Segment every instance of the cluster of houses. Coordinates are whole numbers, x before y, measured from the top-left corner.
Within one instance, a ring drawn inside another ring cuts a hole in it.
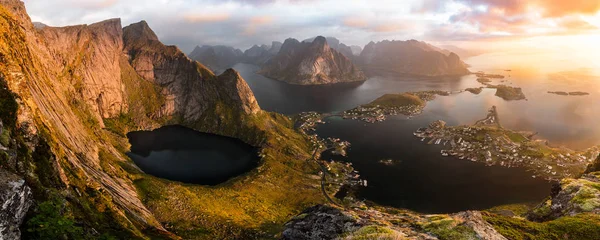
[[[451,156],[461,159],[477,162],[481,162],[489,166],[494,165],[498,165],[506,167],[526,167],[534,172],[533,177],[543,177],[549,179],[555,179],[573,176],[581,172],[590,161],[597,155],[597,151],[574,152],[564,149],[552,149],[542,145],[543,143],[527,140],[527,144],[514,142],[501,131],[509,131],[508,130],[474,126],[445,127],[444,121],[436,121],[426,128],[420,128],[413,134],[423,141],[428,140],[428,144],[441,144],[449,146],[449,149],[440,150],[443,156]],[[543,153],[541,151],[542,146],[549,152]],[[491,131],[500,131],[495,133],[491,135]]]
[[[376,105],[374,106],[360,106],[351,110],[346,111],[342,113],[342,118],[347,119],[360,120],[368,123],[372,123],[385,121],[387,116],[392,116],[400,114],[411,116],[417,115],[421,113],[423,108],[422,106],[415,105],[411,105],[395,107],[389,107]]]
[[[311,132],[316,130],[316,125],[319,124],[323,124],[322,118],[321,114],[320,114],[316,112],[303,112],[298,115],[299,121],[296,121],[297,125],[296,128],[300,130],[301,132],[307,134],[305,133]]]

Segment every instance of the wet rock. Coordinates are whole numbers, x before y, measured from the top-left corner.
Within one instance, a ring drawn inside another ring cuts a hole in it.
[[[30,188],[26,185],[24,180],[18,176],[1,169],[0,170],[0,202],[1,206],[0,217],[0,239],[8,239],[6,240],[20,239],[21,234],[19,228],[22,223],[27,212],[33,201],[32,198],[32,194]]]

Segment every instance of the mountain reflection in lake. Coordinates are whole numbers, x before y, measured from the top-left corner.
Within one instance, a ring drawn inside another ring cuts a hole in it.
[[[210,185],[218,184],[253,169],[258,163],[257,149],[237,139],[211,134],[198,132],[194,130],[180,126],[167,126],[151,131],[143,131],[131,132],[127,134],[131,145],[131,150],[128,154],[138,167],[148,174],[167,179],[187,183]]]

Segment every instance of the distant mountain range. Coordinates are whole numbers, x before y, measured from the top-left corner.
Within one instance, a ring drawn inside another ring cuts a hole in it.
[[[452,52],[448,53],[441,49],[427,43],[415,40],[401,41],[390,41],[386,40],[377,43],[373,42],[368,43],[361,53],[359,59],[358,64],[364,69],[372,75],[380,71],[391,72],[410,75],[425,76],[464,75],[469,73],[467,66],[458,55]]]
[[[306,41],[301,42],[292,38],[286,40],[278,53],[264,64],[259,72],[268,77],[294,84],[306,85],[327,84],[347,82],[365,81],[366,77],[362,71],[351,62],[343,53],[339,52],[329,45],[327,39],[320,36],[311,41]],[[350,48],[347,48],[349,52],[345,54],[352,54]]]
[[[257,65],[261,67],[260,73],[268,77],[294,84],[328,84],[344,82],[362,81],[366,79],[364,75],[374,76],[388,73],[432,77],[454,75],[464,75],[469,73],[468,66],[460,59],[459,54],[466,58],[478,54],[450,45],[441,48],[418,40],[370,42],[363,49],[359,46],[349,46],[332,37],[324,37],[320,36],[300,41],[290,38],[283,43],[274,41],[271,46],[263,45],[255,45],[243,52],[241,50],[226,46],[198,46],[190,53],[189,57],[200,62],[216,72],[220,72],[238,63],[247,63]],[[311,43],[316,45],[311,47]]]

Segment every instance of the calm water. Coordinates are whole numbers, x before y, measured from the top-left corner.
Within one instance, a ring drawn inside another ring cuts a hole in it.
[[[382,123],[368,124],[359,121],[334,118],[328,119],[326,124],[319,127],[317,132],[322,136],[340,137],[353,143],[347,158],[368,182],[368,187],[359,190],[360,197],[382,204],[425,212],[453,212],[468,209],[482,209],[502,204],[536,202],[549,195],[550,184],[544,180],[532,178],[524,169],[496,167],[486,167],[478,163],[443,157],[439,154],[440,146],[424,144],[412,136],[413,131],[435,120],[441,119],[452,125],[473,123],[484,117],[491,106],[497,106],[503,126],[511,129],[538,132],[538,137],[549,140],[553,144],[579,149],[600,144],[600,125],[596,124],[600,116],[600,84],[596,74],[585,70],[555,73],[518,69],[514,68],[509,72],[503,71],[511,66],[492,68],[490,64],[476,64],[490,62],[481,55],[470,62],[472,71],[484,70],[490,73],[504,74],[508,77],[494,82],[521,87],[529,101],[506,101],[495,96],[495,90],[485,89],[479,96],[467,92],[439,98],[429,103],[422,114],[409,120],[400,116],[391,118]],[[239,64],[234,67],[248,83],[255,95],[260,106],[265,110],[291,114],[307,111],[338,112],[369,102],[385,93],[428,90],[446,90],[455,91],[470,87],[480,87],[475,76],[439,79],[419,79],[390,76],[372,78],[361,84],[322,86],[300,86],[290,85],[255,74],[256,65]],[[551,95],[546,91],[585,91],[592,95],[580,97]],[[400,163],[390,166],[378,163],[383,159],[392,159]]]
[[[253,169],[258,163],[257,149],[238,140],[233,138],[198,132],[194,130],[180,126],[167,126],[151,131],[143,131],[131,132],[127,134],[131,147],[131,152],[128,154],[140,169],[149,174],[166,179],[188,183],[208,185],[215,185]]]

